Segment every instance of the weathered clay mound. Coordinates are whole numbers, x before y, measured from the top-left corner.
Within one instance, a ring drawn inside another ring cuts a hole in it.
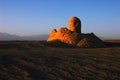
[[[105,47],[104,42],[103,44],[102,40],[100,40],[97,36],[92,33],[86,34],[81,33],[81,23],[80,19],[76,17],[72,17],[68,22],[68,28],[64,27],[63,27],[59,29],[58,28],[58,32],[56,29],[54,29],[50,32],[50,36],[47,41],[49,42],[52,41],[58,41],[69,44],[75,45],[81,47]]]
[[[88,34],[82,34],[80,35],[80,39],[78,43],[76,45],[80,47],[105,47],[104,42],[103,44],[102,40],[100,40],[97,36],[92,33]]]
[[[79,34],[75,32],[72,32],[66,28],[61,28],[57,31],[54,29],[51,31],[50,36],[47,41],[57,41],[55,40],[59,41],[70,44],[76,44],[78,36],[79,36]],[[56,32],[55,33],[55,31],[56,31]]]

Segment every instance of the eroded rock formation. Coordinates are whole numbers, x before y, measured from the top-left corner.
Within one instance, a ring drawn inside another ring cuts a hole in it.
[[[73,17],[69,19],[68,24],[68,29],[71,31],[76,32],[81,34],[81,23],[80,19],[76,17]]]
[[[100,40],[97,36],[92,33],[86,34],[81,33],[81,23],[80,19],[76,17],[73,17],[69,19],[68,24],[68,28],[64,27],[63,27],[59,29],[58,28],[58,32],[56,29],[53,29],[50,33],[50,35],[47,41],[59,41],[64,43],[71,44],[81,47],[104,47],[104,45],[102,41],[103,40]]]

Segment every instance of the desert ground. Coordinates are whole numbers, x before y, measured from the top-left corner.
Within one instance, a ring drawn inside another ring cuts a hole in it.
[[[70,45],[58,43],[46,43],[46,41],[0,41],[0,80],[120,80],[120,40],[108,40],[103,42],[106,44],[106,47],[102,48],[80,48]]]

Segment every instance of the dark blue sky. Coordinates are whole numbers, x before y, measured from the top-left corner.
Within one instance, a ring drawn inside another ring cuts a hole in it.
[[[23,35],[30,35],[43,34],[47,34],[54,28],[58,29],[61,27],[67,27],[68,19],[73,16],[76,16],[80,18],[82,22],[82,32],[85,33],[89,33],[93,32],[98,36],[106,38],[116,39],[119,38],[120,40],[120,0],[0,0],[0,32],[4,32],[12,34]]]

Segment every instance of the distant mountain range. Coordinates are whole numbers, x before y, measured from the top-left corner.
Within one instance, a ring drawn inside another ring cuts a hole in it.
[[[49,36],[49,34],[36,35],[24,36],[15,35],[7,33],[4,33],[0,32],[0,41],[6,41],[19,40],[47,40],[47,39]],[[100,39],[105,40],[115,40],[111,38],[107,38],[100,36],[99,36]],[[120,40],[120,39],[114,39],[116,40]]]
[[[4,41],[17,40],[46,40],[49,36],[49,34],[37,35],[25,36],[13,35],[8,33],[4,33],[0,32],[0,41]]]

